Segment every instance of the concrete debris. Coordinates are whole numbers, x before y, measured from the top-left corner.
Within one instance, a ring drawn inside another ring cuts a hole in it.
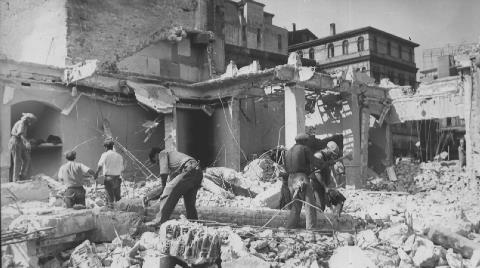
[[[434,243],[429,240],[424,238],[418,237],[415,242],[414,247],[412,253],[412,259],[415,266],[420,267],[435,267],[436,264],[438,260],[438,256],[435,253]]]
[[[408,228],[408,226],[404,224],[398,224],[391,227],[380,231],[378,236],[380,240],[385,241],[386,241],[395,248],[399,248],[407,238]]]
[[[245,176],[254,180],[257,180],[265,182],[276,182],[281,175],[286,173],[285,168],[271,160],[267,158],[260,158],[252,161],[247,165],[245,166],[244,171],[244,176]]]
[[[377,267],[366,255],[359,247],[355,246],[345,246],[337,249],[334,254],[330,259],[328,263],[330,268],[372,268]]]
[[[448,265],[452,268],[463,268],[464,266],[462,256],[453,252],[453,249],[449,249],[446,254],[446,258]]]
[[[101,268],[102,266],[101,261],[96,253],[95,246],[91,244],[89,240],[85,240],[84,242],[75,248],[71,255],[70,259],[70,263],[72,267],[77,268]]]
[[[378,245],[379,241],[375,233],[371,230],[366,230],[359,232],[356,237],[357,239],[356,245],[360,247],[362,249],[364,249]]]

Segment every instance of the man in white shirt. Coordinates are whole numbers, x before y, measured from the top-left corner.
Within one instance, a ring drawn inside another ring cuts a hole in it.
[[[98,163],[98,167],[97,171],[95,175],[96,180],[101,170],[105,178],[104,184],[107,195],[107,204],[109,207],[113,207],[113,203],[121,199],[121,180],[120,176],[124,169],[123,159],[121,155],[113,150],[114,142],[113,140],[105,140],[104,145],[106,151],[102,154]]]

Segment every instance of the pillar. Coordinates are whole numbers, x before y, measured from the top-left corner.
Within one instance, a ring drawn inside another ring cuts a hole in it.
[[[286,148],[292,147],[295,143],[295,138],[297,134],[305,132],[305,93],[304,89],[296,86],[285,86],[284,90],[285,106],[285,140]]]
[[[11,122],[11,105],[1,103],[0,110],[0,127],[1,131],[0,134],[0,173],[1,183],[8,182],[9,180],[9,174],[11,162],[9,149],[8,148],[8,143],[10,138]],[[4,97],[2,96],[4,95],[0,93],[0,96]],[[4,91],[0,91],[2,93]]]
[[[228,105],[227,122],[228,133],[225,145],[225,166],[236,170],[241,172],[241,160],[247,160],[245,155],[241,148],[240,131],[240,104],[238,99],[233,98]]]
[[[174,108],[172,113],[164,115],[164,137],[165,149],[173,151],[173,150],[177,150],[177,132],[176,134],[177,128],[177,123],[176,108]]]
[[[386,124],[385,138],[386,140],[385,146],[386,162],[387,166],[389,166],[393,164],[393,140],[391,128],[391,124],[387,123]]]
[[[360,148],[361,152],[360,157],[361,177],[361,181],[358,186],[363,186],[364,184],[364,180],[368,166],[368,159],[369,139],[370,117],[370,112],[368,108],[361,108],[361,128],[360,141],[361,139]]]
[[[359,189],[362,185],[361,170],[361,113],[358,101],[358,95],[355,88],[349,88],[350,92],[352,92],[348,107],[344,107],[344,112],[346,116],[342,123],[343,127],[343,134],[344,154],[348,153],[352,153],[352,160],[344,160],[344,164],[346,168],[346,180],[347,186],[352,186]],[[345,109],[349,107],[349,111]]]

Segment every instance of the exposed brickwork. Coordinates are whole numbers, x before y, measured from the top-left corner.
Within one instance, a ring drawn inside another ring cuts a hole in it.
[[[67,53],[71,61],[87,59],[98,59],[102,70],[113,72],[117,70],[116,64],[119,60],[131,55],[158,40],[162,39],[166,31],[178,25],[188,29],[195,29],[195,17],[198,5],[197,0],[159,0],[155,1],[145,0],[130,1],[126,0],[104,0],[100,1],[88,0],[81,1],[73,0],[68,0],[66,6],[68,14],[67,19],[68,34],[67,41]]]

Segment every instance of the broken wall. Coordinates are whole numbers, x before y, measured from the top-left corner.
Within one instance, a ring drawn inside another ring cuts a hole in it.
[[[478,66],[475,73],[474,71],[472,77],[471,103],[470,112],[467,111],[467,117],[470,117],[468,127],[466,124],[467,138],[466,144],[467,156],[467,167],[469,171],[474,176],[480,176],[480,123],[480,73],[478,70]]]
[[[67,54],[67,13],[65,7],[66,0],[51,0],[47,1],[27,0],[18,1],[4,0],[0,0],[0,58],[6,58],[21,62],[29,62],[60,67],[64,67]]]
[[[284,98],[281,94],[280,96],[266,96],[262,98],[246,98],[240,100],[240,145],[248,159],[254,154],[259,156],[266,151],[277,147],[277,145],[285,145],[285,132],[284,128],[285,120],[284,116],[285,112],[284,103]],[[242,167],[246,162],[246,160],[242,158]]]
[[[66,151],[74,149],[77,151],[77,159],[95,170],[99,157],[103,151],[102,118],[109,120],[114,137],[118,137],[118,141],[143,162],[148,159],[148,153],[151,147],[157,146],[163,142],[164,129],[156,129],[150,140],[146,143],[143,142],[145,136],[142,124],[147,120],[153,120],[157,117],[157,113],[145,110],[136,104],[117,105],[85,96],[80,97],[69,114],[65,115],[60,112],[73,104],[74,98],[69,91],[60,86],[49,86],[38,84],[33,84],[29,87],[8,83],[9,87],[14,89],[12,98],[2,105],[1,122],[1,129],[10,129],[15,122],[11,120],[12,114],[12,108],[16,103],[35,102],[49,107],[42,121],[36,122],[42,126],[37,126],[37,134],[42,136],[38,138],[46,139],[45,134],[49,133],[60,136],[63,142],[62,147],[53,150],[60,150],[60,152],[49,151],[55,155],[54,160],[42,161],[46,158],[38,158],[40,162],[34,163],[34,172],[41,172],[52,177],[56,177],[60,164],[65,161],[63,156]],[[2,182],[8,179],[8,170],[10,166],[10,154],[8,149],[9,131],[1,131],[1,174]],[[131,176],[144,176],[141,174],[132,174],[132,162],[126,158],[128,169],[126,175]],[[0,82],[0,96],[5,97],[5,82]]]
[[[129,73],[150,76],[162,77],[171,80],[180,80],[188,82],[196,82],[208,79],[209,75],[206,48],[207,46],[193,45],[190,38],[185,38],[178,43],[165,40],[159,41],[120,61],[117,66],[119,71]]]
[[[151,1],[147,0],[127,1],[118,1],[114,0],[96,1],[89,0],[83,1],[68,0],[66,6],[68,13],[67,21],[68,33],[67,41],[68,55],[72,60],[98,59],[103,70],[116,71],[116,64],[119,60],[127,57],[157,41],[161,40],[163,33],[175,26],[181,26],[187,29],[193,29],[197,26],[202,28],[202,24],[196,24],[197,12],[205,12],[198,9],[198,4],[196,0],[169,0]]]

